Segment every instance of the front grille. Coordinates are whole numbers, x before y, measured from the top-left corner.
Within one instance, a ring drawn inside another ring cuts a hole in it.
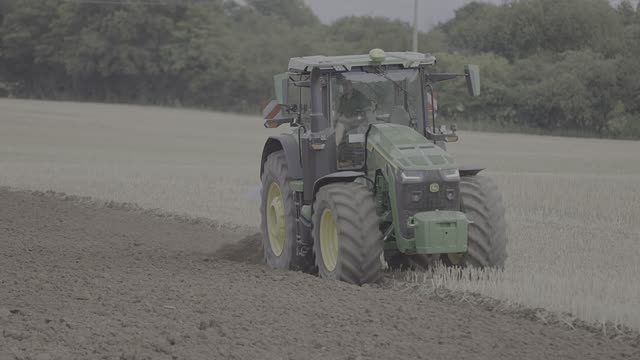
[[[404,238],[413,238],[415,235],[414,229],[409,227],[407,224],[409,218],[419,212],[440,210],[445,211],[459,211],[460,207],[459,188],[459,182],[427,181],[426,183],[412,184],[399,184],[397,187],[399,191],[397,198],[400,206],[399,212],[400,228]],[[413,193],[420,193],[422,196],[420,201],[415,202],[411,200]],[[430,192],[429,186],[435,183],[439,185],[439,192]],[[453,200],[447,199],[447,192],[453,192],[454,196]]]
[[[426,211],[441,210],[457,210],[459,207],[459,201],[458,197],[459,189],[459,182],[436,182],[439,187],[439,191],[434,193],[430,192],[429,187],[435,182],[427,182],[429,183],[411,184],[402,185],[402,207],[406,210]],[[411,199],[413,193],[419,193],[422,195],[422,199],[417,202],[413,202]],[[447,199],[447,192],[453,192],[455,196],[453,201]]]

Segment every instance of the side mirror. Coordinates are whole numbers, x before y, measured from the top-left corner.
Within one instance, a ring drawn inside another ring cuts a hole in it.
[[[477,65],[469,64],[465,66],[465,75],[467,83],[468,91],[471,96],[479,96],[481,92],[480,89],[480,71]]]
[[[293,124],[295,118],[285,116],[283,110],[287,109],[287,106],[280,104],[278,100],[271,100],[263,105],[263,109],[262,109],[264,121],[264,126],[267,128],[276,128],[284,124]]]
[[[288,87],[289,77],[287,73],[282,73],[274,76],[274,87],[276,98],[279,104],[288,104]]]

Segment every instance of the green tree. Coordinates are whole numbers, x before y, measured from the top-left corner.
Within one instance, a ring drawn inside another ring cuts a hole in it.
[[[289,24],[294,27],[317,26],[320,25],[320,20],[302,0],[248,0],[247,3],[254,8],[261,14],[265,16],[274,18],[278,21],[285,21]]]
[[[334,22],[328,31],[329,41],[343,45],[343,48],[350,49],[349,53],[367,53],[374,48],[381,48],[387,51],[406,51],[411,50],[411,28],[408,23],[400,21],[390,21],[389,19],[380,17],[356,17],[352,16],[342,18]]]
[[[48,59],[54,49],[54,45],[45,41],[45,36],[50,30],[50,19],[56,16],[56,8],[61,1],[55,0],[43,2],[36,0],[19,0],[14,2],[4,3],[2,7],[10,9],[3,16],[0,28],[2,51],[2,66],[6,81],[16,84],[14,91],[19,96],[29,95],[40,98],[53,97],[59,92],[58,84],[64,81],[58,64],[49,62]]]
[[[606,59],[602,55],[589,50],[570,51],[555,57],[534,57],[517,62],[513,67],[517,69],[513,91],[515,97],[513,101],[516,107],[518,115],[523,123],[552,131],[560,128],[581,130],[586,133],[594,132],[600,135],[605,135],[620,98],[620,89],[617,85],[619,59]]]
[[[503,7],[487,3],[472,2],[455,11],[455,17],[446,23],[436,27],[436,31],[441,31],[448,36],[452,48],[465,51],[480,52],[485,52],[496,51],[499,43],[503,42],[502,28],[507,24],[499,23],[499,16],[502,11],[505,11]]]
[[[485,52],[494,52],[512,60],[529,56],[542,52],[558,52],[588,48],[609,54],[613,54],[620,50],[621,45],[618,39],[622,32],[622,27],[615,10],[604,0],[524,0],[500,6],[488,4],[471,3],[456,12],[456,18],[441,27],[450,37],[452,42],[458,49]]]
[[[616,10],[621,20],[622,25],[627,26],[638,22],[638,18],[636,13],[636,9],[633,6],[629,0],[625,0],[618,4]],[[640,6],[640,3],[637,5]]]

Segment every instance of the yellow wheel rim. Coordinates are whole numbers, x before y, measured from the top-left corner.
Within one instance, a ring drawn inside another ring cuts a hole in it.
[[[267,220],[267,227],[270,245],[273,254],[279,257],[283,251],[286,237],[285,216],[284,206],[281,192],[277,183],[273,182],[269,187],[266,204]]]
[[[321,255],[324,265],[328,271],[332,271],[336,268],[338,252],[338,239],[336,226],[333,214],[330,209],[324,209],[321,216],[319,236],[320,240],[320,245]]]

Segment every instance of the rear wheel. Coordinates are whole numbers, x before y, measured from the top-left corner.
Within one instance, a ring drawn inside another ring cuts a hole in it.
[[[507,244],[507,224],[505,218],[505,210],[499,189],[492,179],[482,176],[474,176],[472,177],[462,177],[460,184],[461,204],[461,209],[472,222],[468,228],[468,252],[463,256],[457,255],[448,255],[442,260],[449,265],[468,265],[476,267],[503,267],[507,256],[506,248]]]
[[[324,278],[339,280],[359,285],[379,281],[381,277],[383,244],[382,235],[379,229],[379,219],[376,212],[375,202],[372,194],[365,185],[357,183],[336,183],[322,187],[317,194],[314,205],[313,224],[313,231],[314,249],[319,275]]]
[[[261,228],[265,262],[271,267],[278,269],[297,269],[296,248],[296,213],[294,195],[287,182],[288,169],[284,151],[278,151],[269,155],[265,163],[262,177]]]

